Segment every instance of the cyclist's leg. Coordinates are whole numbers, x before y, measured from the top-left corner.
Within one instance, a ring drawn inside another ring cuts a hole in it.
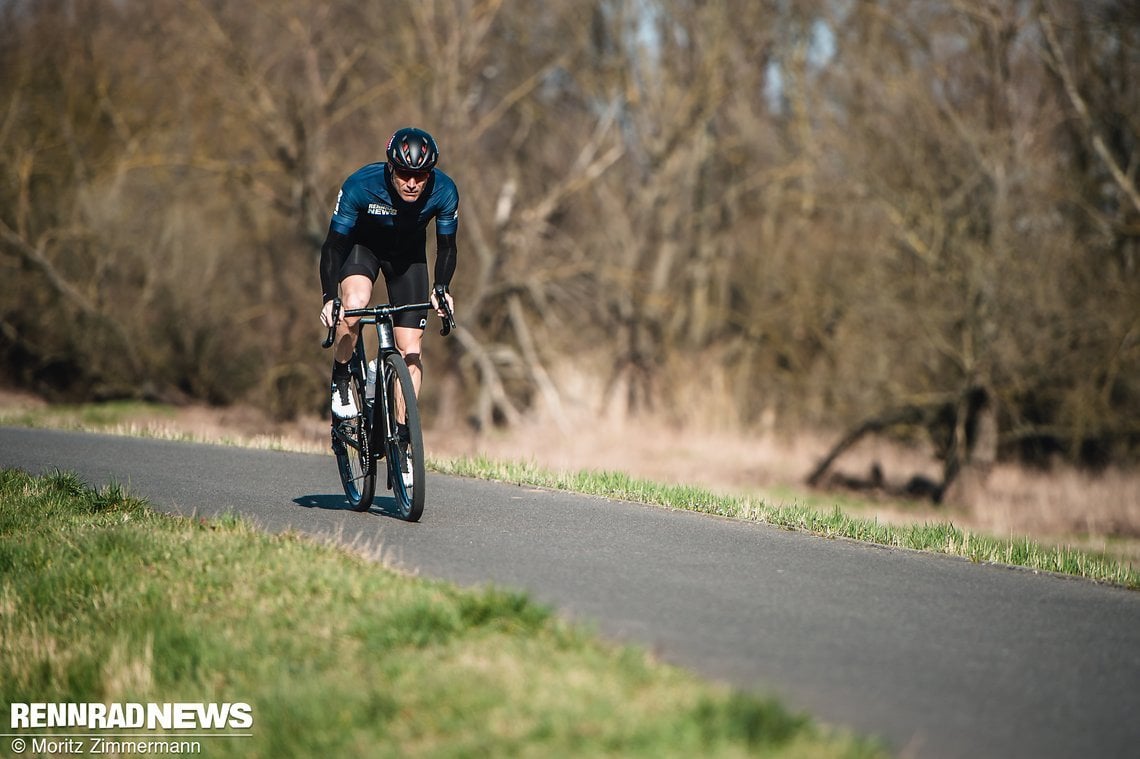
[[[394,335],[397,346],[409,369],[415,394],[418,398],[423,372],[421,356],[422,339],[424,334],[424,329],[419,327],[398,327],[394,327]]]
[[[346,276],[341,282],[340,288],[342,308],[346,310],[367,307],[371,299],[373,283],[367,276],[358,274]],[[351,358],[360,330],[359,317],[342,319],[338,324],[333,358],[340,363],[347,363]]]
[[[349,366],[360,332],[359,318],[344,318],[338,324],[335,339],[331,383],[332,388],[331,411],[334,419],[349,419],[358,415],[362,410],[350,387],[351,375]],[[340,271],[340,296],[343,309],[365,308],[370,302],[374,280],[378,276],[379,268],[376,258],[368,249],[356,245]]]
[[[382,269],[385,277],[390,302],[396,306],[428,300],[428,276],[426,258],[410,257],[402,260],[381,261]],[[417,398],[422,381],[423,368],[421,358],[422,339],[427,319],[427,310],[399,313],[394,318],[394,336],[397,347],[409,369]]]
[[[373,285],[380,272],[380,264],[375,255],[368,249],[358,245],[353,249],[341,270],[340,294],[343,309],[354,309],[367,307],[371,303]],[[345,318],[339,323],[334,348],[334,360],[340,363],[347,363],[350,359],[360,332],[359,318]]]
[[[362,409],[351,391],[351,369],[350,365],[360,330],[359,318],[345,318],[338,323],[337,334],[334,346],[334,359],[331,374],[332,399],[331,408],[334,419],[345,419],[357,416]],[[342,279],[340,287],[342,306],[346,309],[360,308],[367,305],[371,296],[372,282],[366,275],[352,274]]]

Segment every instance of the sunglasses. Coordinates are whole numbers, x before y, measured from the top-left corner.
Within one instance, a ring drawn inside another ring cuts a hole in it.
[[[414,179],[422,182],[426,181],[431,171],[417,170],[409,170],[397,168],[394,168],[395,175],[401,180],[406,181]]]

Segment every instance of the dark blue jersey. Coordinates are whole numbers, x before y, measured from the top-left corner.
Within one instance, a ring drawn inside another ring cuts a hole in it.
[[[435,217],[437,234],[456,234],[459,198],[456,186],[452,179],[438,169],[433,169],[427,185],[419,200],[411,204],[402,201],[386,181],[386,164],[381,162],[366,165],[348,177],[339,193],[330,228],[368,247],[368,241],[374,238],[398,240],[415,231],[423,233],[431,220]],[[387,251],[373,249],[374,253],[383,257]]]

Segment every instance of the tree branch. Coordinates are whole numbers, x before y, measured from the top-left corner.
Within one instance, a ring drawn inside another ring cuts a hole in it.
[[[1077,86],[1070,69],[1065,60],[1061,46],[1051,19],[1047,12],[1039,12],[1038,17],[1052,58],[1046,62],[1051,63],[1061,78],[1066,94],[1075,110],[1095,151],[1104,163],[1121,191],[1128,197],[1136,211],[1140,213],[1140,193],[1132,181],[1116,161],[1092,119],[1088,107]]]

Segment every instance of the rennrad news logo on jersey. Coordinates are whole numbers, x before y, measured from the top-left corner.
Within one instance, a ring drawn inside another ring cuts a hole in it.
[[[62,703],[11,703],[10,708],[10,729],[61,728],[81,728],[90,730],[133,729],[207,729],[211,730],[234,729],[250,729],[253,725],[253,711],[250,705],[242,702],[234,703],[81,703],[66,702]]]

